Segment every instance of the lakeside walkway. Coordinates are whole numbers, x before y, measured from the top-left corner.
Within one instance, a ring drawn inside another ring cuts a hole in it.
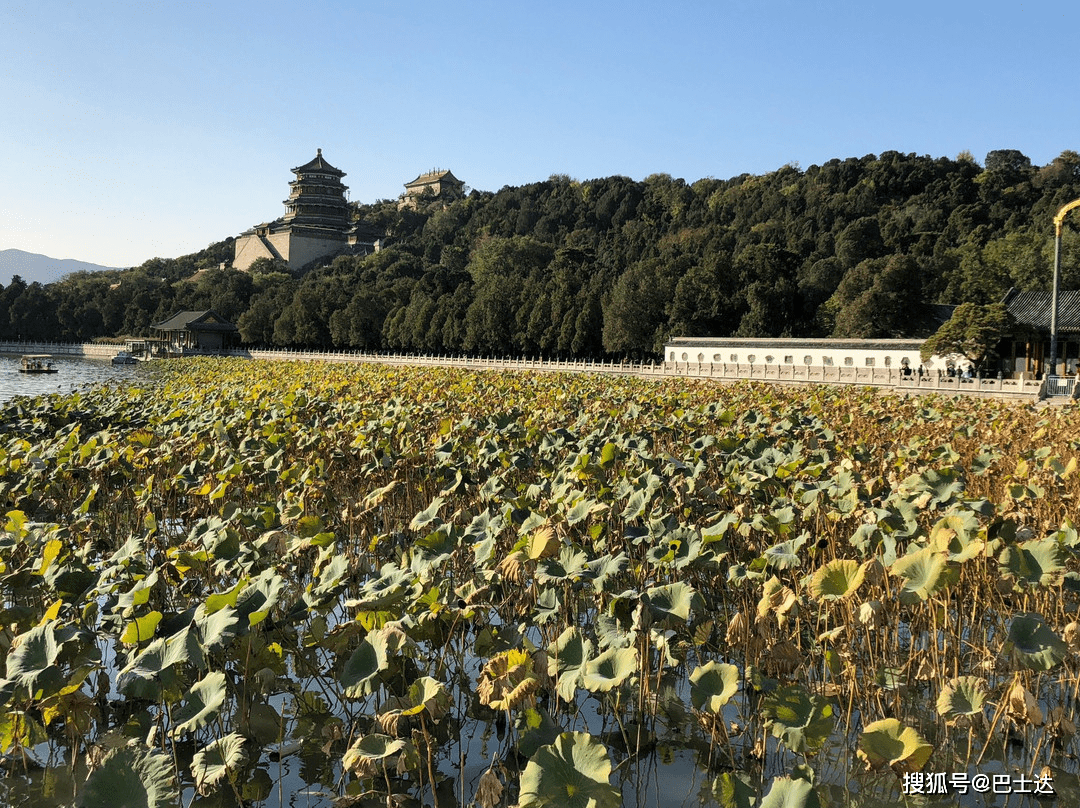
[[[216,354],[268,361],[317,361],[341,363],[371,363],[403,366],[454,367],[477,370],[591,373],[627,375],[649,378],[696,378],[730,382],[747,379],[792,385],[817,384],[870,386],[899,393],[940,393],[1034,400],[1044,399],[1048,393],[1066,394],[1070,391],[1047,391],[1045,382],[1032,379],[964,378],[932,375],[904,376],[898,368],[816,367],[782,365],[676,362],[561,361],[540,359],[469,357],[422,354],[392,354],[361,351],[316,351],[281,349],[235,349]],[[20,355],[31,353],[111,359],[124,345],[92,343],[0,342],[0,353]]]

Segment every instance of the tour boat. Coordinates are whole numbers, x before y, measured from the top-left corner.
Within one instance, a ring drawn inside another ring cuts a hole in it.
[[[112,365],[125,365],[137,363],[138,359],[128,351],[122,350],[117,353],[112,359]]]
[[[20,365],[20,372],[27,373],[54,373],[59,372],[57,368],[53,366],[52,357],[48,355],[22,355]]]

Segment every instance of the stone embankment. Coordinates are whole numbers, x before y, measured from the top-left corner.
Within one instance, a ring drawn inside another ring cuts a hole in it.
[[[0,341],[0,354],[22,355],[27,354],[45,354],[55,356],[78,356],[88,358],[110,359],[126,347],[120,344],[36,342]]]

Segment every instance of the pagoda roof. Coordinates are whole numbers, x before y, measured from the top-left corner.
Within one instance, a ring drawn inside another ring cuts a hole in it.
[[[345,172],[343,172],[329,164],[322,156],[321,148],[317,150],[317,156],[307,164],[291,169],[294,173],[302,173],[320,171],[333,174],[339,177],[345,176]]]
[[[1031,291],[1021,292],[1012,287],[1002,301],[1019,326],[1038,331],[1050,331],[1052,295],[1050,291]],[[1080,291],[1072,290],[1058,290],[1058,329],[1068,331],[1080,331]]]
[[[439,181],[450,181],[461,184],[461,181],[454,176],[450,170],[434,170],[429,172],[422,174],[412,181],[404,185],[407,188],[418,185],[425,185]]]

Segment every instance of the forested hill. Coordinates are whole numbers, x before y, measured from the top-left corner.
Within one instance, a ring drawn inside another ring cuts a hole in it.
[[[237,322],[249,344],[553,356],[650,355],[671,335],[910,337],[918,322],[911,315],[915,303],[999,302],[1008,288],[1041,289],[1050,284],[1053,252],[1052,214],[1080,194],[1080,154],[1069,150],[1041,168],[1013,149],[989,152],[982,166],[968,154],[951,159],[890,152],[803,168],[789,165],[767,175],[687,181],[660,174],[638,182],[620,176],[579,182],[561,175],[531,185],[474,193],[449,207],[399,211],[391,200],[356,208],[369,227],[387,234],[386,247],[372,256],[342,256],[297,278],[261,261],[250,273],[212,268],[232,257],[231,239],[180,259],[154,259],[129,271],[76,275],[47,286],[14,281],[0,292],[0,337],[84,339],[102,335],[139,334],[179,310],[214,309]],[[1064,237],[1063,288],[1080,288],[1080,234],[1069,222]]]

